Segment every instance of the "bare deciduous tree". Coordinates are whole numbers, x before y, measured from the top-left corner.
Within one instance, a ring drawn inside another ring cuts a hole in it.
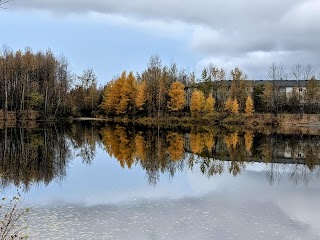
[[[269,66],[268,76],[269,74],[269,79],[274,80],[282,80],[287,78],[286,74],[285,73],[284,68],[282,64],[283,63],[278,64],[276,63],[272,63],[270,67]]]
[[[303,69],[302,65],[299,63],[298,63],[294,65],[291,70],[291,74],[294,80],[301,80]]]
[[[303,76],[304,80],[308,80],[312,78],[310,77],[312,77],[314,73],[313,68],[311,64],[307,64],[305,67],[303,72]]]

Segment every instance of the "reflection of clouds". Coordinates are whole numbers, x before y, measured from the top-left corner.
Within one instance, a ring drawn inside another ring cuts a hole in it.
[[[209,238],[227,239],[231,237],[235,239],[256,239],[261,236],[265,239],[283,239],[290,236],[294,239],[316,239],[312,232],[320,233],[320,218],[317,213],[320,190],[319,181],[315,178],[310,179],[308,186],[302,184],[294,186],[286,174],[281,183],[270,186],[266,178],[269,165],[262,163],[247,164],[246,169],[242,174],[234,177],[227,171],[209,178],[201,172],[199,166],[195,165],[192,170],[187,170],[176,173],[174,178],[169,178],[169,174],[161,174],[160,180],[156,186],[148,186],[144,170],[139,166],[135,166],[131,169],[123,170],[115,159],[106,159],[105,155],[98,152],[97,157],[91,166],[85,166],[80,162],[69,169],[67,181],[59,187],[51,186],[39,190],[33,189],[29,194],[27,201],[44,204],[44,208],[35,207],[35,211],[30,221],[36,226],[43,224],[40,229],[46,229],[51,224],[63,234],[71,231],[77,234],[83,233],[83,238],[88,237],[92,239],[108,239],[104,233],[110,234],[112,239],[143,239],[152,239],[149,234],[154,234],[154,239],[168,239],[172,236],[178,236],[174,239]],[[47,234],[56,234],[53,227]],[[286,169],[296,165],[286,164]],[[96,176],[91,179],[86,176]],[[51,206],[56,206],[56,212]],[[68,209],[66,205],[74,207]]]
[[[77,239],[137,239],[141,240],[148,239],[244,239],[317,239],[318,229],[313,229],[311,225],[293,218],[271,201],[243,201],[243,199],[230,198],[223,195],[215,196],[208,195],[201,198],[183,198],[176,200],[149,200],[128,204],[118,204],[98,205],[87,207],[76,205],[63,205],[46,208],[34,208],[28,219],[30,226],[31,239],[68,239],[72,236]]]

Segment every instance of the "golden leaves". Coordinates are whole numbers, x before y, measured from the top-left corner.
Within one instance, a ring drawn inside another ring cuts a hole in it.
[[[184,89],[185,87],[183,83],[179,82],[173,82],[168,92],[170,99],[168,102],[167,106],[170,111],[178,111],[183,109],[185,102],[185,93]]]
[[[246,101],[245,114],[248,116],[252,116],[254,112],[254,105],[252,97],[249,95],[248,94]]]
[[[204,108],[205,100],[205,98],[203,92],[198,90],[196,90],[192,93],[191,100],[190,108],[191,114],[194,118],[195,117],[199,116],[202,112]]]

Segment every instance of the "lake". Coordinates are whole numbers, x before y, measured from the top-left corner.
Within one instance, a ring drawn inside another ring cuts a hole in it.
[[[6,128],[0,129],[0,157],[1,195],[10,197],[16,193],[16,189],[20,186],[24,201],[24,206],[32,208],[25,217],[30,239],[122,239],[126,240],[191,239],[320,239],[320,147],[320,129],[285,129],[280,131],[221,127],[161,127],[147,128],[140,126],[108,125],[87,123],[81,124],[76,123],[66,126],[48,125],[42,126]]]

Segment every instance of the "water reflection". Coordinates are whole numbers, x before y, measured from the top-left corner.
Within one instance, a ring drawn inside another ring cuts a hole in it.
[[[196,167],[200,167],[202,173],[209,177],[228,171],[231,175],[236,176],[245,170],[247,166],[254,162],[261,162],[266,163],[266,176],[271,185],[281,181],[282,177],[288,173],[289,178],[295,185],[301,182],[307,184],[314,174],[317,178],[320,173],[319,162],[320,164],[320,152],[319,148],[320,136],[316,135],[294,134],[283,134],[279,133],[267,134],[247,130],[237,131],[229,131],[225,129],[201,129],[193,128],[182,131],[177,131],[170,129],[163,129],[151,128],[147,129],[133,128],[127,128],[123,126],[118,125],[114,126],[107,126],[101,129],[102,141],[108,154],[115,157],[123,168],[130,168],[135,164],[139,165],[146,171],[150,184],[156,184],[161,173],[168,173],[172,178],[177,171],[192,170]]]
[[[47,126],[31,128],[20,127],[0,129],[0,184],[4,188],[10,184],[22,185],[27,189],[33,184],[48,184],[54,180],[61,180],[65,177],[68,164],[76,157],[80,157],[84,164],[91,164],[94,160],[97,149],[103,148],[111,156],[117,159],[121,167],[130,169],[134,166],[139,166],[144,170],[151,186],[157,184],[162,174],[167,174],[173,178],[177,172],[183,172],[189,170],[201,170],[202,174],[209,178],[227,172],[235,176],[239,175],[254,162],[260,162],[265,163],[266,177],[270,184],[280,183],[283,178],[287,178],[295,185],[302,183],[307,184],[314,177],[320,177],[320,135],[301,133],[297,134],[287,133],[266,133],[250,130],[233,130],[214,128],[185,128],[181,129],[165,128],[157,128],[129,127],[118,125],[111,125],[100,127],[96,127],[90,124],[74,124],[69,126]]]
[[[55,128],[28,129],[26,128],[6,128],[0,130],[0,176],[1,174],[0,183],[3,188],[12,183],[18,186],[23,185],[27,190],[32,182],[48,184],[55,178],[62,179],[66,174],[66,165],[70,158],[70,147],[67,142],[63,132],[59,131]]]

